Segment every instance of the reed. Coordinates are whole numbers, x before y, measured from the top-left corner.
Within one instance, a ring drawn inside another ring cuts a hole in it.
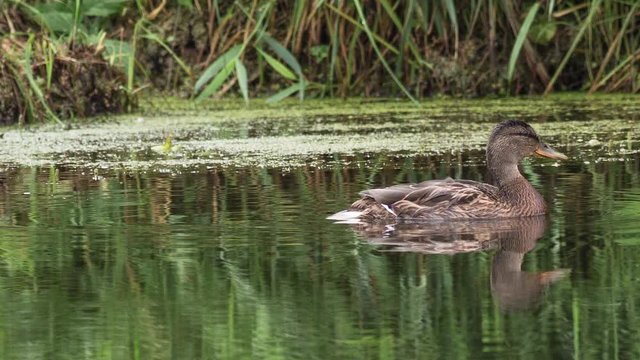
[[[526,94],[568,90],[637,92],[640,88],[638,73],[640,34],[640,7],[636,1],[610,0],[565,1],[487,0],[357,0],[301,0],[287,1],[265,0],[180,0],[156,2],[145,0],[78,1],[74,0],[29,2],[13,0],[1,4],[0,39],[12,38],[25,43],[33,30],[59,44],[82,44],[104,49],[103,56],[114,66],[120,66],[127,76],[126,89],[130,94],[148,88],[190,95],[199,102],[212,97],[233,96],[236,89],[248,104],[251,97],[267,97],[271,103],[295,94],[302,100],[306,96],[404,96],[417,99],[435,95],[469,96]],[[22,20],[16,22],[9,16],[12,12],[20,14]],[[48,71],[48,83],[56,74]]]
[[[314,94],[332,94],[342,96],[397,95],[403,92],[409,97],[420,97],[437,94],[468,96],[496,94],[548,93],[554,90],[625,91],[635,92],[640,88],[636,74],[640,24],[637,19],[640,11],[636,2],[604,0],[555,2],[494,0],[490,1],[423,1],[310,1],[298,0],[289,2],[277,1],[267,2],[271,7],[261,28],[242,11],[237,3],[218,1],[215,8],[205,1],[192,1],[195,14],[211,20],[206,37],[218,40],[202,46],[206,56],[192,63],[195,69],[206,68],[239,41],[232,36],[223,41],[217,32],[222,25],[228,34],[245,26],[268,34],[286,49],[302,67],[302,76]],[[290,86],[294,80],[283,66],[274,65],[273,57],[259,51],[251,54],[250,48],[243,56],[252,59],[244,62],[248,72],[248,87],[253,95],[271,94],[275,88]],[[228,22],[210,15],[217,12],[227,13]],[[262,59],[271,66],[257,66]],[[282,60],[282,54],[276,54]]]

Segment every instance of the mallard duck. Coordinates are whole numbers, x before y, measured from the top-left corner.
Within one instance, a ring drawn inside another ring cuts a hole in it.
[[[351,222],[391,222],[399,220],[428,220],[489,219],[523,217],[545,214],[547,209],[544,199],[522,175],[517,166],[523,158],[534,154],[553,159],[564,160],[568,158],[543,142],[531,126],[522,121],[508,120],[497,125],[490,135],[486,151],[486,158],[489,175],[495,185],[468,180],[456,180],[449,178],[442,180],[430,180],[415,184],[404,184],[383,188],[361,191],[361,198],[353,203],[349,209],[332,215],[328,219]]]

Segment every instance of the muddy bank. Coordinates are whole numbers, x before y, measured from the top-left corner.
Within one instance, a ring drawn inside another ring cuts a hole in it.
[[[122,71],[104,60],[99,50],[92,46],[76,45],[54,45],[47,39],[32,40],[26,41],[5,39],[1,45],[3,50],[0,54],[0,124],[26,123],[46,119],[59,118],[68,119],[78,117],[88,117],[108,113],[113,114],[122,113],[135,107],[135,99],[125,89],[126,81]]]

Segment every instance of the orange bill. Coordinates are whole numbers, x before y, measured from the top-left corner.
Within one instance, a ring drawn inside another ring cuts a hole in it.
[[[536,154],[540,156],[550,158],[552,159],[565,160],[569,158],[565,155],[557,151],[550,146],[546,144],[541,142],[538,147],[535,151],[535,155]]]

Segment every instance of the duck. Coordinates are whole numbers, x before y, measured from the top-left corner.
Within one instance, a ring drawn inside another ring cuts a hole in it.
[[[358,194],[362,197],[345,210],[327,217],[331,220],[350,223],[367,222],[433,221],[514,218],[543,215],[547,213],[547,206],[544,199],[519,171],[518,165],[524,158],[535,155],[557,160],[565,160],[569,158],[545,143],[530,125],[520,120],[506,120],[496,125],[489,137],[486,149],[486,161],[491,184],[469,180],[448,178],[440,180],[431,180],[410,184],[401,184],[388,187],[364,190]]]

